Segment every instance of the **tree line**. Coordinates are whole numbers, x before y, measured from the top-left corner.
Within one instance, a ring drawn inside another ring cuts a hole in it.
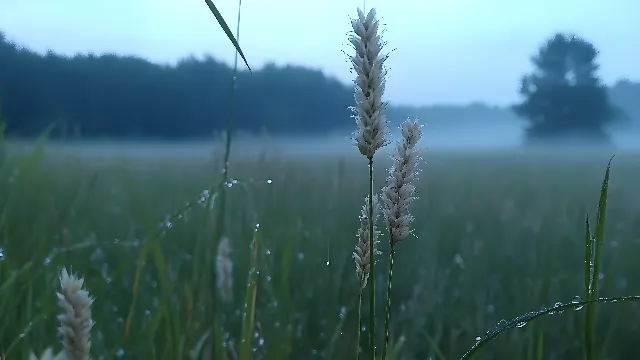
[[[202,59],[186,58],[171,66],[155,64],[141,58],[113,54],[64,56],[50,51],[45,54],[40,54],[11,42],[0,32],[0,106],[7,134],[15,136],[35,136],[54,124],[54,135],[89,138],[158,138],[169,139],[206,137],[227,127],[230,110],[230,95],[233,73],[230,67],[209,57]],[[400,121],[407,117],[419,116],[428,122],[437,114],[435,121],[464,113],[468,121],[476,117],[487,119],[505,117],[507,112],[529,120],[528,137],[556,135],[573,131],[589,134],[594,138],[607,138],[602,129],[609,120],[617,117],[616,99],[610,99],[607,90],[597,77],[595,59],[597,52],[591,44],[577,37],[558,34],[542,46],[533,62],[538,75],[525,75],[520,88],[524,101],[508,110],[476,104],[465,107],[389,107],[389,119]],[[300,67],[267,65],[252,73],[242,70],[238,72],[234,129],[246,132],[266,131],[277,134],[321,134],[353,127],[349,106],[353,103],[353,87],[326,76],[320,71]],[[632,106],[638,102],[627,100],[640,93],[640,84],[624,82],[616,95]],[[573,116],[570,120],[563,112],[568,106]],[[575,77],[569,81],[567,73]]]

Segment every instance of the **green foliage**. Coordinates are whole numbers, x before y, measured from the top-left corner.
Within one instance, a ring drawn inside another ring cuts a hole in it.
[[[222,153],[214,160],[193,154],[189,160],[172,155],[147,158],[93,157],[88,151],[82,160],[69,155],[68,150],[49,144],[46,152],[13,144],[6,164],[0,170],[0,292],[0,311],[0,328],[0,347],[9,358],[25,358],[29,348],[39,353],[44,347],[56,344],[55,298],[57,267],[72,265],[74,271],[84,275],[90,292],[95,296],[93,354],[130,359],[171,359],[208,354],[225,354],[229,346],[240,350],[247,277],[255,254],[260,265],[256,274],[255,327],[251,338],[253,359],[353,358],[357,335],[348,324],[356,324],[358,287],[351,257],[358,214],[368,176],[360,158],[318,157],[311,161],[297,157],[240,157],[231,164],[238,181],[229,189],[227,234],[233,247],[235,302],[226,308],[216,305],[212,273],[215,250],[210,248],[216,225],[209,206],[216,206],[213,169],[222,167]],[[600,183],[604,155],[595,154],[441,153],[431,150],[428,175],[417,184],[421,194],[413,209],[418,239],[408,239],[398,250],[394,278],[394,296],[389,359],[416,358],[459,359],[476,338],[501,321],[548,303],[547,314],[581,305],[570,300],[583,292],[584,280],[580,270],[584,261],[584,216],[593,201],[593,191]],[[634,239],[640,209],[633,197],[639,177],[636,153],[618,153],[607,206],[608,222],[600,270],[607,277],[598,290],[610,297],[624,296],[640,288],[640,278],[632,271],[637,261]],[[569,311],[528,322],[526,326],[509,331],[482,348],[473,359],[510,359],[581,358],[583,350],[585,310]],[[637,354],[632,319],[640,314],[635,306],[599,306],[595,357],[600,358],[632,358]],[[260,224],[260,247],[251,247],[256,222]],[[382,182],[386,165],[382,159],[374,176]],[[376,269],[381,277],[388,271],[382,262]],[[123,337],[129,315],[129,339]],[[235,143],[250,152],[249,144]],[[379,249],[388,254],[384,241]]]

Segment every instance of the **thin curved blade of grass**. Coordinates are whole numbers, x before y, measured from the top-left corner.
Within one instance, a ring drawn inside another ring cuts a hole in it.
[[[128,342],[132,320],[135,309],[135,307],[139,293],[142,271],[146,262],[146,258],[148,254],[149,250],[149,243],[147,242],[142,246],[138,260],[136,271],[133,284],[132,294],[132,298],[124,328],[124,334],[123,343],[127,344]]]
[[[543,316],[549,315],[560,314],[568,310],[579,310],[590,304],[601,303],[634,302],[640,302],[640,295],[636,296],[631,296],[608,298],[600,298],[591,300],[577,301],[573,301],[569,303],[555,305],[555,306],[534,311],[521,315],[508,321],[504,320],[499,322],[496,326],[487,332],[477,340],[470,350],[465,353],[460,360],[465,360],[472,359],[475,354],[484,346],[508,330],[516,328],[522,328],[532,321]]]
[[[429,345],[435,354],[435,355],[438,360],[446,360],[446,358],[440,349],[436,341],[427,333],[425,333],[425,338],[429,344]]]
[[[232,33],[226,22],[219,11],[216,7],[211,0],[204,0],[212,13],[227,36],[234,46],[238,53],[241,57],[251,73],[251,69],[241,49],[239,44]]]
[[[258,267],[259,230],[257,227],[254,232],[252,243],[252,253],[250,267],[247,282],[242,325],[242,330],[240,343],[239,356],[238,360],[251,360],[253,348],[252,343],[257,289]]]
[[[598,206],[596,222],[595,238],[591,239],[590,231],[587,223],[587,232],[589,247],[587,248],[590,265],[588,270],[589,274],[585,276],[589,279],[586,290],[587,294],[587,300],[592,300],[597,297],[599,273],[604,237],[608,191],[611,163],[614,157],[610,157],[602,184]],[[585,345],[586,359],[589,360],[593,359],[595,340],[596,304],[587,306],[586,310]]]
[[[194,348],[189,351],[189,356],[191,360],[200,360],[202,357],[201,353],[202,354],[206,343],[209,339],[211,333],[211,329],[208,330],[204,332],[204,333],[195,344]]]

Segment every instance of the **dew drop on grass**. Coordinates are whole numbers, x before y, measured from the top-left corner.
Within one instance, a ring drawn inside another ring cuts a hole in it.
[[[345,317],[347,312],[347,311],[346,307],[342,306],[344,307],[341,307],[340,311],[339,316],[341,319]]]
[[[575,296],[572,301],[573,304],[576,304],[582,301],[583,300],[579,297],[581,296]],[[579,311],[580,310],[584,307],[583,305],[579,305],[574,308],[575,311]]]
[[[0,261],[4,260],[4,251],[1,247],[0,250]]]
[[[475,338],[475,341],[477,345],[481,340],[481,337],[479,336]]]
[[[524,328],[522,327],[526,326],[527,322],[523,321],[522,322],[518,322],[516,325],[517,328]]]
[[[560,302],[556,302],[554,306],[557,307],[564,305]],[[566,310],[562,309],[560,309],[556,312],[559,314],[563,313]]]
[[[274,182],[270,179],[269,178],[266,182],[268,183],[266,184],[271,184]]]

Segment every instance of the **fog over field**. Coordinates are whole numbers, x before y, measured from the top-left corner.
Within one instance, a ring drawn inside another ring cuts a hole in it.
[[[52,154],[71,154],[82,157],[183,158],[198,158],[207,157],[224,150],[224,138],[210,138],[212,139],[167,141],[135,140],[53,140],[47,147],[46,152]],[[271,156],[305,156],[309,155],[350,156],[357,154],[349,133],[344,134],[292,136],[277,135],[273,136],[239,135],[232,139],[232,156],[258,156],[267,154]],[[428,157],[430,151],[441,152],[449,149],[458,153],[497,150],[516,150],[520,153],[539,151],[522,146],[522,128],[515,124],[511,126],[500,125],[490,128],[478,126],[447,130],[440,128],[430,132],[428,121],[423,128],[424,132],[421,144],[425,151],[424,155]],[[629,152],[629,150],[640,150],[640,135],[627,131],[619,130],[612,132],[613,146],[576,146],[566,143],[560,143],[546,149],[559,154],[584,151],[590,149],[589,153],[604,153],[612,155],[617,152]],[[13,149],[32,146],[34,141],[11,141]],[[384,153],[389,153],[393,148],[393,142],[381,150]],[[392,141],[396,141],[399,135],[396,131],[392,137]]]

